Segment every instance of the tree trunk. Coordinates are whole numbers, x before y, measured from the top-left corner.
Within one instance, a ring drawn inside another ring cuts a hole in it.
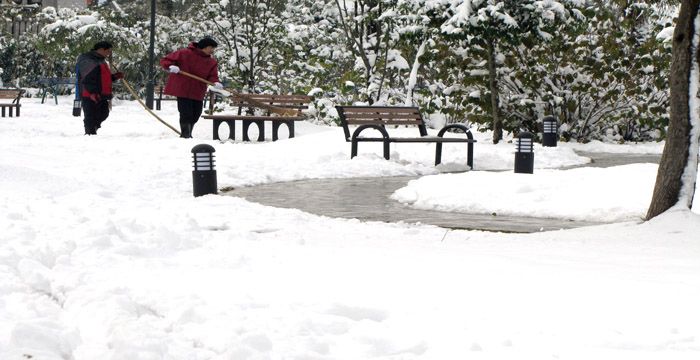
[[[653,218],[677,204],[683,195],[681,190],[684,186],[692,188],[689,195],[689,202],[683,205],[691,207],[697,170],[697,160],[689,164],[689,158],[690,151],[694,151],[697,157],[697,146],[691,148],[691,136],[692,124],[691,111],[698,112],[689,105],[691,100],[689,92],[693,64],[698,60],[697,47],[693,47],[693,40],[696,31],[694,23],[697,16],[700,0],[682,0],[680,9],[673,37],[673,44],[672,61],[670,73],[670,119],[665,147],[661,158],[652,199],[646,216],[647,220]],[[687,167],[694,164],[695,172],[691,179],[683,177]],[[692,184],[683,183],[692,180]],[[697,93],[691,95],[697,98]]]
[[[493,124],[493,143],[496,144],[503,138],[503,128],[502,121],[499,114],[499,95],[496,70],[495,47],[494,42],[490,40],[487,40],[488,61],[489,75],[489,86],[491,94],[491,101]]]

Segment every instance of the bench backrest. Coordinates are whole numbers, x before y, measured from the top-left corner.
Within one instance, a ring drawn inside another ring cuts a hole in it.
[[[0,99],[13,99],[12,103],[19,103],[21,96],[24,92],[24,90],[22,89],[0,89]]]
[[[251,100],[281,108],[288,109],[295,109],[300,116],[302,110],[308,109],[308,105],[313,99],[313,97],[304,95],[289,95],[267,94],[241,94],[244,96],[237,96],[234,94],[230,97],[231,105],[239,107],[239,115],[243,107],[253,109],[259,107],[252,103]],[[212,91],[210,95],[210,111],[213,111],[214,102],[217,97],[216,93]],[[267,109],[262,109],[265,110],[269,116],[271,112]]]
[[[154,87],[154,95],[158,97],[156,98],[162,98],[164,94],[163,93],[164,89],[164,85],[158,84],[157,83]]]
[[[419,108],[415,107],[368,106],[336,106],[345,135],[347,141],[351,136],[349,125],[378,125],[383,127],[389,125],[417,126],[421,136],[427,136],[427,130],[421,114]]]

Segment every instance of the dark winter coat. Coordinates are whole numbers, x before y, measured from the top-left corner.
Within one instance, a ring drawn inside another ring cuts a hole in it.
[[[161,66],[167,71],[172,64],[178,66],[180,70],[200,77],[212,82],[219,82],[218,74],[217,61],[211,56],[206,54],[200,49],[196,47],[196,43],[192,41],[187,48],[181,49],[169,54],[160,60]],[[163,92],[168,95],[202,101],[206,93],[207,85],[204,83],[181,74],[174,74],[170,73],[167,82]]]
[[[80,81],[79,84],[82,97],[91,97],[91,95],[97,95],[96,98],[101,99],[112,99],[112,83],[115,79],[108,66],[104,57],[95,51],[90,51],[79,56],[77,60],[77,64]]]

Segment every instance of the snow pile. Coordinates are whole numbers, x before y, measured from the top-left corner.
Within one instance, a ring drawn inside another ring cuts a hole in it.
[[[385,359],[697,359],[700,346],[700,242],[700,215],[687,211],[669,212],[645,224],[633,222],[533,234],[511,234],[445,230],[437,227],[325,218],[293,210],[266,207],[231,196],[192,197],[190,149],[199,142],[215,145],[220,186],[237,186],[316,177],[333,177],[432,174],[425,189],[453,186],[452,180],[493,182],[499,187],[517,176],[508,171],[488,173],[482,170],[504,169],[512,155],[512,145],[476,144],[477,171],[447,176],[432,166],[432,147],[408,146],[392,148],[392,161],[385,161],[368,146],[361,146],[361,155],[352,161],[340,130],[300,124],[296,139],[260,144],[210,142],[211,127],[204,121],[195,128],[195,140],[181,140],[130,102],[115,103],[113,113],[96,137],[83,136],[81,119],[70,116],[71,100],[65,96],[58,107],[27,98],[20,117],[0,120],[0,321],[0,359],[84,360],[221,359]],[[619,188],[618,178],[647,178],[651,165],[633,165],[610,169],[542,170],[572,162],[586,162],[565,145],[537,153],[538,165],[531,188],[544,194],[567,182],[577,183],[582,191],[593,191],[580,180],[602,178]],[[444,157],[455,167],[464,167],[464,148],[446,145]],[[175,124],[178,116],[171,102],[159,115]],[[528,192],[503,186],[503,193],[515,202]],[[581,207],[591,207],[593,195],[576,200]],[[624,192],[615,205],[629,200]]]

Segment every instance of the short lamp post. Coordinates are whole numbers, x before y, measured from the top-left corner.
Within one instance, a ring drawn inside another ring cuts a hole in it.
[[[534,169],[534,135],[529,132],[521,132],[515,140],[516,149],[515,154],[514,173],[525,173],[532,174]]]
[[[214,155],[215,149],[211,145],[205,144],[199,144],[192,148],[194,168],[192,173],[193,179],[193,193],[195,197],[210,194],[217,194],[217,178],[214,161]]]
[[[76,90],[76,98],[74,99],[73,106],[72,115],[76,117],[80,117],[81,115],[81,103],[80,94],[77,93],[78,91],[77,87]]]
[[[548,116],[543,119],[543,129],[542,146],[547,147],[557,147],[558,129],[558,121],[556,117],[552,116]]]
[[[149,51],[148,74],[148,80],[146,84],[146,100],[145,98],[146,105],[149,109],[153,109],[154,98],[155,76],[155,68],[154,70],[155,62],[155,30],[156,8],[156,0],[151,0],[150,27]]]

